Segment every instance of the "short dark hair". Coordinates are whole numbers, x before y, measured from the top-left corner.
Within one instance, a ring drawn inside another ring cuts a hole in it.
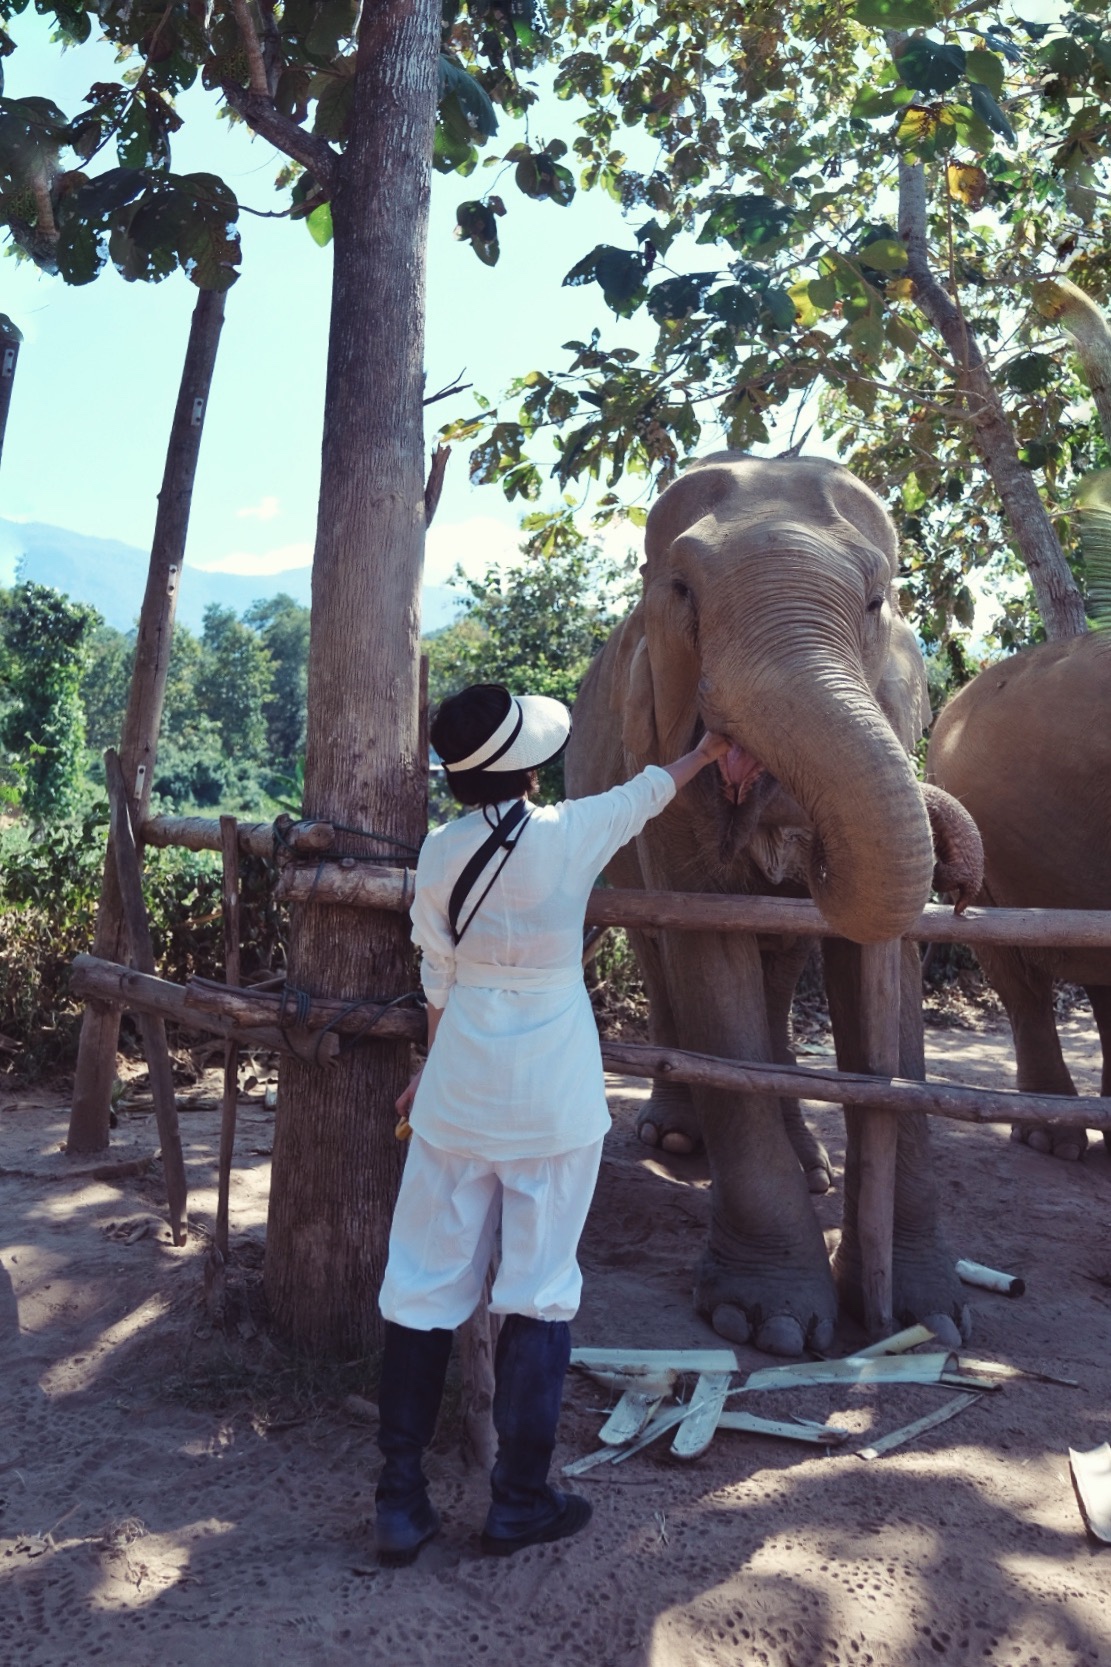
[[[445,778],[450,791],[458,802],[468,807],[483,807],[519,797],[526,793],[535,793],[538,789],[538,775],[535,769],[498,772],[479,768],[467,771],[453,772],[445,768]]]

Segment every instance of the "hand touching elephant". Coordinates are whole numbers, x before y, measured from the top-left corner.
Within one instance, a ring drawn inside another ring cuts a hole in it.
[[[1003,907],[1111,909],[1111,634],[1094,633],[1025,650],[983,671],[950,701],[938,719],[928,752],[928,774],[970,810],[980,829],[986,856],[982,902]],[[1102,1094],[1111,1094],[1111,950],[1010,950],[982,947],[977,956],[1007,1010],[1015,1041],[1019,1089],[1070,1095],[1076,1091],[1062,1055],[1053,1011],[1053,980],[1060,979],[1084,985],[1092,1005],[1103,1052]],[[1084,1132],[1029,1124],[1016,1127],[1015,1134],[1038,1150],[1074,1160],[1081,1156],[1088,1140]]]
[[[824,957],[839,1066],[862,1068],[858,1003],[859,944],[900,937],[928,899],[935,862],[931,820],[944,829],[950,882],[976,890],[978,842],[970,820],[941,792],[927,806],[908,756],[929,718],[923,667],[913,636],[892,607],[897,539],[875,495],[840,466],[823,460],[767,461],[727,453],[708,458],[667,489],[648,516],[643,599],[596,659],[580,692],[566,773],[571,794],[582,797],[685,751],[704,728],[722,732],[734,745],[610,865],[613,883],[655,889],[812,895],[841,937],[827,941]],[[850,1113],[844,1227],[831,1271],[802,1170],[821,1183],[824,1158],[797,1118],[789,1132],[779,1101],[698,1090],[693,1101],[714,1179],[712,1233],[697,1277],[696,1304],[723,1336],[787,1355],[830,1343],[839,1296],[859,1312],[861,1268],[856,1223],[859,1169],[856,1120]],[[649,992],[654,1040],[720,1055],[763,1061],[786,1056],[790,996],[808,946],[783,940],[764,946],[744,934],[641,932],[633,937]],[[900,1320],[925,1319],[954,1344],[967,1320],[952,1258],[941,1234],[925,1119],[900,1119],[895,1235],[895,1312]],[[923,1077],[919,956],[912,942],[904,952],[903,1075]],[[646,1121],[654,1137],[686,1133],[679,1108],[656,1098]]]

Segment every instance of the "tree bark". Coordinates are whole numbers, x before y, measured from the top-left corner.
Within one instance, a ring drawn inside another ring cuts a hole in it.
[[[142,603],[120,753],[133,827],[140,828],[148,809],[196,467],[225,305],[224,292],[201,291],[195,305],[159,499],[145,594]],[[67,1148],[70,1152],[95,1152],[108,1146],[111,1090],[115,1076],[119,1025],[119,1010],[96,1002],[88,1004],[82,1022]],[[103,877],[93,954],[106,960],[119,961],[124,948],[123,922],[114,864],[110,852]]]
[[[415,852],[424,831],[418,732],[419,602],[425,520],[422,425],[425,259],[441,16],[437,0],[384,0],[362,9],[349,140],[339,163],[333,198],[334,274],[319,519],[314,557],[305,796],[306,814],[335,823],[341,848],[345,824],[404,842]],[[392,1103],[408,1078],[410,1045],[384,1044],[345,1055],[327,1075],[285,1060],[280,1075],[264,1285],[275,1324],[299,1349],[347,1358],[370,1351],[380,1332],[377,1303],[401,1161]],[[416,982],[404,917],[315,904],[293,911],[289,984],[317,996],[394,998]],[[350,850],[365,857],[366,841],[350,841]]]
[[[1080,288],[1066,278],[1045,278],[1033,286],[1034,305],[1042,316],[1061,324],[1071,337],[1095,403],[1105,444],[1111,450],[1111,325],[1100,307]]]
[[[22,335],[6,315],[0,314],[0,460],[2,460],[5,433]]]
[[[1012,429],[973,334],[959,308],[931,271],[928,252],[925,172],[922,164],[900,161],[899,233],[908,253],[908,275],[913,282],[915,303],[946,342],[970,416],[979,450],[996,489],[1016,545],[1026,565],[1047,635],[1052,640],[1083,634],[1087,629],[1083,601],[1030,471],[1020,463]]]

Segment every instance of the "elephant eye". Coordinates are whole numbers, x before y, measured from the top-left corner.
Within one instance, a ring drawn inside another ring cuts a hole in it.
[[[873,598],[867,605],[867,611],[872,614],[877,614],[881,612],[884,604],[885,599],[882,595]]]
[[[676,578],[672,580],[672,589],[674,594],[681,600],[686,601],[691,599],[692,593],[690,587],[681,579]]]

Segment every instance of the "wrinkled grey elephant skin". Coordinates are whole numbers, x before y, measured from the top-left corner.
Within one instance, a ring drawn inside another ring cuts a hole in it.
[[[592,665],[577,702],[566,776],[573,796],[590,794],[685,752],[705,729],[723,732],[734,745],[718,769],[707,769],[615,860],[607,874],[615,885],[655,889],[813,896],[841,938],[828,941],[824,959],[840,1067],[860,1070],[863,1057],[856,998],[860,944],[900,937],[928,899],[934,867],[931,820],[947,820],[944,794],[928,810],[908,756],[929,719],[924,673],[916,642],[893,605],[897,539],[876,496],[840,466],[821,459],[770,461],[726,453],[707,458],[666,489],[648,517],[642,600]],[[857,1212],[860,1155],[857,1120],[850,1112],[842,1237],[831,1268],[809,1190],[828,1181],[827,1161],[793,1106],[773,1099],[697,1089],[689,1101],[653,1094],[641,1136],[677,1150],[704,1139],[712,1177],[712,1226],[696,1279],[695,1305],[723,1336],[785,1355],[829,1346],[840,1303],[859,1314],[862,1304]],[[788,1006],[808,944],[734,933],[642,931],[632,936],[649,995],[653,1041],[735,1058],[789,1061]],[[895,1210],[895,1311],[899,1321],[928,1320],[953,1344],[967,1321],[951,1253],[942,1235],[925,1118],[900,1119]],[[904,952],[903,1075],[924,1076],[918,953],[911,943]],[[949,871],[960,876],[960,841],[976,832],[957,812],[948,842]]]
[[[929,776],[961,801],[979,824],[986,856],[982,903],[995,906],[1111,910],[1111,633],[1095,633],[1022,651],[983,671],[950,701],[937,721],[926,760]],[[1025,1091],[1070,1095],[1077,1092],[1063,1057],[1054,1014],[1053,983],[1059,979],[1084,986],[1091,1003],[1103,1050],[1102,1095],[1111,1094],[1111,951],[983,949],[976,953],[1007,1011],[1015,1041],[1018,1087]],[[1075,1161],[1085,1152],[1086,1133],[1031,1124],[1016,1125],[1015,1136],[1037,1150]]]

